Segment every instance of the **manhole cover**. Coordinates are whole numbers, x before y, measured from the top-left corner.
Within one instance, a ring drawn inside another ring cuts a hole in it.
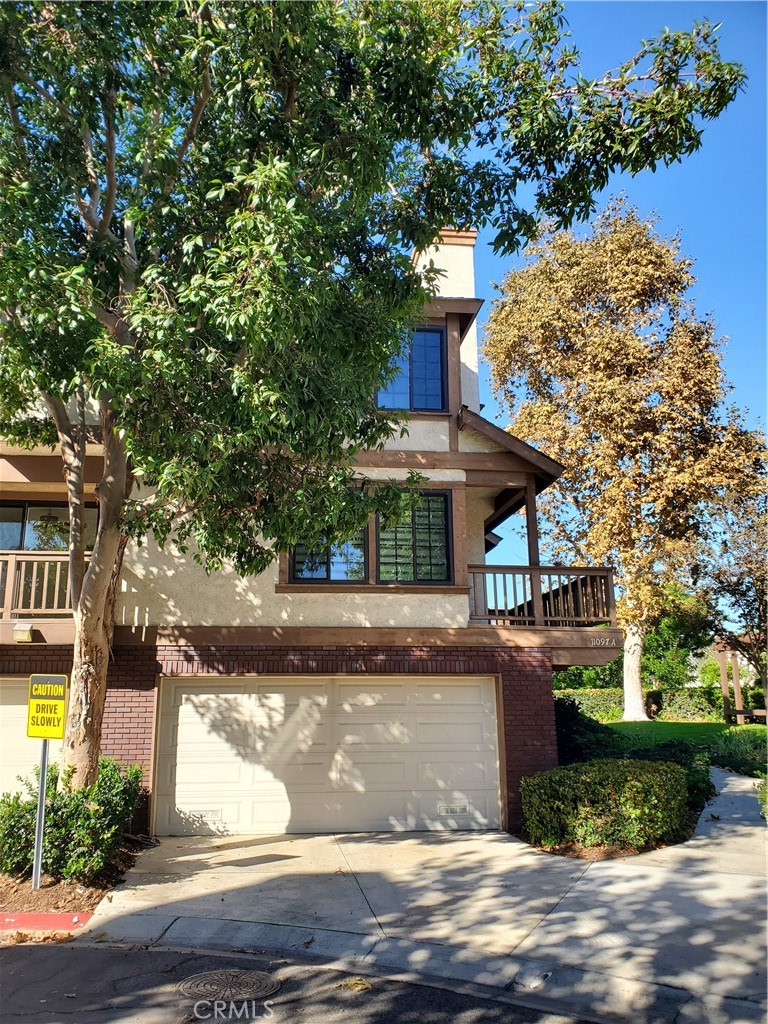
[[[231,969],[223,969],[197,974],[185,979],[178,984],[178,988],[185,996],[195,999],[223,1000],[232,1002],[255,999],[264,999],[280,990],[280,982],[269,975],[258,971]]]

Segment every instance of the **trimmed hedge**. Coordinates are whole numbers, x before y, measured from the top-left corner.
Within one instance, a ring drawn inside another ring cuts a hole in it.
[[[713,702],[713,692],[703,688],[687,688],[679,690],[668,691],[664,694],[662,707],[658,716],[659,720],[674,721],[721,722],[723,718],[722,695],[719,694],[719,708]]]
[[[139,798],[142,769],[137,766],[123,768],[111,759],[101,758],[99,764],[99,776],[92,786],[73,791],[64,777],[59,789],[58,766],[49,767],[46,794],[46,814],[42,866],[43,872],[54,877],[90,882],[116,861],[124,834],[128,830]],[[32,874],[36,818],[37,782],[35,778],[24,783],[27,794],[3,794],[0,798],[0,872],[25,877]]]
[[[659,843],[676,841],[684,836],[688,819],[686,774],[679,765],[665,762],[601,759],[559,768],[521,780],[521,787],[524,821],[531,843],[544,847],[556,847],[573,841],[587,847],[608,845],[626,849],[642,849]]]
[[[708,755],[694,744],[681,740],[668,740],[650,747],[635,748],[627,751],[624,755],[627,759],[641,761],[661,761],[680,765],[685,770],[689,809],[698,813],[716,792],[710,777],[710,761]]]
[[[587,688],[554,690],[555,699],[569,698],[576,702],[582,712],[597,721],[603,723],[621,721],[623,712],[623,688],[613,688],[591,689]],[[661,709],[663,704],[662,690],[644,690],[646,713],[651,717],[655,717]]]

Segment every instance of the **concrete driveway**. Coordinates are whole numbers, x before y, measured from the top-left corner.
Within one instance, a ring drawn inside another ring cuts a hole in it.
[[[605,863],[566,859],[544,854],[505,834],[398,834],[164,839],[159,847],[143,853],[123,885],[102,903],[78,942],[128,942],[134,944],[249,951],[279,949],[392,971],[426,974],[528,992],[538,999],[568,997],[568,1010],[597,1013],[599,1019],[753,1022],[765,1019],[765,835],[752,780],[716,771],[719,795],[703,812],[695,838],[679,847]]]

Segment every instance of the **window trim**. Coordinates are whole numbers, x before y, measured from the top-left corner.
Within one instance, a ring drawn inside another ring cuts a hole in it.
[[[443,496],[445,504],[445,522],[444,526],[446,542],[446,563],[448,575],[446,579],[415,580],[400,580],[394,581],[382,580],[381,576],[380,553],[380,541],[381,525],[379,515],[376,516],[375,529],[375,585],[386,587],[424,588],[432,586],[437,587],[451,587],[455,585],[454,547],[453,526],[453,495],[451,489],[423,488],[418,491],[419,495],[430,496]],[[415,575],[417,562],[416,555],[416,543],[415,530],[412,511],[411,518],[411,535],[414,571]]]
[[[409,404],[407,409],[379,405],[379,396],[384,389],[380,388],[376,396],[377,407],[393,411],[403,411],[421,413],[428,415],[445,415],[449,412],[448,405],[449,398],[448,391],[448,341],[446,325],[427,324],[413,328],[410,333],[408,371]],[[439,408],[428,408],[414,405],[413,368],[413,337],[414,333],[426,333],[439,334],[440,340],[441,398]]]

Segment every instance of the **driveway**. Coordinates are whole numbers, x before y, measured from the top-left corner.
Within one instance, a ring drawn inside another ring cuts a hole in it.
[[[716,771],[719,794],[703,812],[695,837],[684,845],[631,858],[596,863],[546,855],[505,834],[398,834],[164,839],[159,847],[145,852],[119,888],[101,904],[78,943],[111,942],[217,950],[283,950],[393,971],[441,976],[527,992],[537,999],[569,997],[568,1009],[597,1012],[608,1019],[655,1020],[755,1021],[764,1019],[765,971],[765,833],[751,779]]]

